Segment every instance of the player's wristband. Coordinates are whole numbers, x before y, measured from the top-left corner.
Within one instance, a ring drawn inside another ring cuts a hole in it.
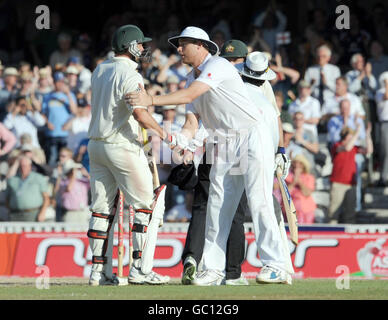
[[[285,153],[285,148],[283,147],[278,147],[277,152],[278,153],[285,154],[286,152]]]
[[[165,137],[164,142],[171,146],[176,146],[176,137],[171,135],[172,134],[167,134],[166,139]]]

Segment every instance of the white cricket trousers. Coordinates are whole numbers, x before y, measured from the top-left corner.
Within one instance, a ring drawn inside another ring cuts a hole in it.
[[[274,159],[273,142],[270,129],[262,120],[260,123],[247,130],[245,137],[238,137],[227,142],[218,144],[218,154],[210,172],[210,185],[207,209],[205,241],[203,256],[203,263],[204,269],[214,269],[224,272],[226,259],[226,245],[233,219],[244,188],[245,190],[251,214],[258,251],[261,260],[264,265],[272,265],[285,270],[285,258],[281,236],[274,211],[272,194],[274,175]],[[227,153],[230,159],[235,158],[231,161],[223,161]],[[237,166],[241,170],[236,170]]]
[[[118,188],[123,192],[126,204],[131,204],[134,209],[150,209],[153,201],[153,192],[152,175],[148,166],[148,162],[144,152],[138,144],[128,142],[115,144],[102,141],[90,140],[88,146],[88,150],[90,161],[91,189],[92,198],[91,211],[101,213],[110,213],[114,203]]]

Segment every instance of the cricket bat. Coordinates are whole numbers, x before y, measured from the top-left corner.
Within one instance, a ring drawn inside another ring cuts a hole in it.
[[[119,192],[119,196],[118,205],[119,210],[118,223],[118,276],[119,278],[123,277],[123,267],[124,247],[124,224],[123,220],[124,212],[124,198],[123,194],[120,190]]]
[[[131,204],[129,207],[129,269],[130,271],[133,261],[133,235],[132,231],[134,222],[134,215],[135,213],[133,208]]]
[[[150,169],[152,174],[153,180],[153,188],[154,190],[160,186],[160,182],[158,172],[154,155],[152,155],[152,148],[149,152],[149,153],[151,156],[151,160],[149,164]],[[148,144],[149,143],[148,139],[147,130],[143,128],[141,128],[143,139],[143,144],[144,146]]]
[[[296,211],[293,201],[290,194],[286,183],[282,177],[282,175],[281,170],[277,169],[276,174],[279,184],[283,202],[287,217],[290,234],[290,238],[292,242],[296,245],[298,244],[298,229]]]

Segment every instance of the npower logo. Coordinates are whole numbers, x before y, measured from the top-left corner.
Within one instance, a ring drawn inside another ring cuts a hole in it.
[[[79,238],[46,238],[39,243],[36,254],[35,263],[38,266],[45,265],[49,249],[54,247],[69,246],[74,248],[73,260],[76,265],[84,268],[83,275],[85,277],[89,277],[91,270],[92,253],[90,248],[87,244],[86,258],[85,255],[85,243]],[[180,261],[183,250],[183,243],[177,239],[158,239],[156,246],[159,247],[172,247],[172,255],[166,259],[154,259],[154,267],[172,267],[178,264]],[[129,261],[129,246],[128,242],[124,242],[124,254],[123,265],[128,267]],[[112,259],[112,267],[118,267],[118,259]],[[115,237],[113,245],[117,246],[119,241]]]
[[[74,248],[73,257],[73,262],[78,266],[83,268],[83,276],[86,277],[90,276],[92,253],[89,246],[81,238],[61,237],[43,239],[38,246],[34,263],[38,266],[45,265],[49,249],[54,247],[69,246]],[[154,268],[169,268],[177,266],[181,260],[184,244],[181,240],[172,238],[165,238],[163,239],[158,239],[156,246],[156,250],[168,249],[170,253],[168,258],[154,260]],[[331,247],[336,247],[339,243],[337,239],[326,239],[307,239],[300,242],[297,248],[289,241],[290,254],[295,253],[294,260],[294,266],[298,268],[304,268],[307,251],[314,248]],[[253,267],[262,267],[262,264],[258,256],[256,242],[252,241],[251,243],[247,243],[246,252],[246,261]],[[124,241],[124,257],[123,261],[124,267],[129,265],[129,246],[128,242]],[[112,262],[113,267],[117,267],[118,263],[117,259],[113,259]],[[115,237],[113,245],[117,247],[118,241]]]

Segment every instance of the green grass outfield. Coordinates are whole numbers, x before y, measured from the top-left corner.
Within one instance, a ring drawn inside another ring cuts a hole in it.
[[[35,279],[29,278],[0,278],[0,300],[96,300],[218,300],[288,300],[292,299],[305,300],[388,300],[388,280],[349,280],[349,289],[337,289],[335,279],[322,279],[294,280],[292,286],[275,284],[267,285],[260,285],[251,280],[249,286],[228,286],[206,287],[184,286],[176,280],[172,284],[161,286],[144,286],[134,285],[115,287],[108,286],[102,287],[91,287],[87,285],[87,280],[83,279],[51,278],[49,289],[36,289]]]

